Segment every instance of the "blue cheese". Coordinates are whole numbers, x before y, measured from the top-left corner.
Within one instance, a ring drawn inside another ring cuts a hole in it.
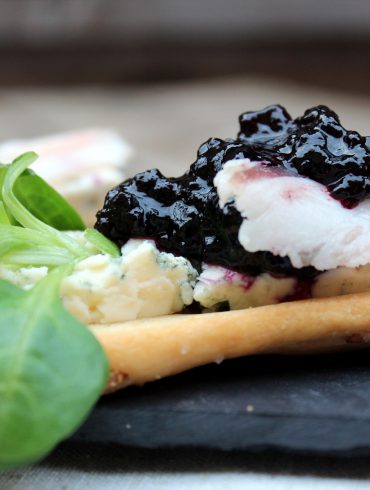
[[[185,258],[175,256],[169,253],[159,252],[154,243],[148,240],[130,240],[122,249],[122,255],[118,258],[96,253],[76,264],[71,274],[61,282],[61,297],[66,308],[76,317],[84,323],[114,323],[145,317],[151,317],[176,313],[193,302],[193,290],[198,273]],[[14,270],[0,265],[0,279],[4,279],[24,289],[29,289],[49,273],[47,267],[25,267]]]
[[[78,263],[71,275],[64,279],[61,288],[61,293],[64,304],[69,311],[85,323],[108,323],[121,322],[138,318],[159,316],[178,312],[193,302],[193,289],[197,275],[196,271],[186,259],[167,253],[159,252],[152,241],[130,240],[128,244],[122,248],[122,257],[114,258],[101,254],[92,256]]]
[[[39,280],[43,279],[47,275],[48,271],[48,267],[22,267],[17,269],[13,269],[2,265],[0,265],[0,279],[7,281],[23,289],[28,290],[32,288]]]

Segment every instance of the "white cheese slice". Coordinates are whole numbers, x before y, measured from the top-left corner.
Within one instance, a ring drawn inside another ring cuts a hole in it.
[[[233,200],[237,209],[243,218],[239,231],[239,241],[247,252],[268,251],[276,255],[289,257],[294,267],[301,268],[310,265],[321,271],[335,268],[341,266],[353,268],[370,263],[370,199],[366,199],[353,209],[345,209],[339,201],[331,197],[326,188],[319,183],[279,168],[266,166],[261,162],[254,162],[247,159],[228,162],[214,179],[222,208],[228,201]]]

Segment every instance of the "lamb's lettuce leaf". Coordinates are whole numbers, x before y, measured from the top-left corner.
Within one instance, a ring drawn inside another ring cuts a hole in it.
[[[14,187],[14,193],[19,200],[32,214],[45,223],[59,230],[85,230],[85,225],[81,217],[72,205],[67,202],[58,192],[49,185],[40,177],[30,170],[26,170],[18,179]]]
[[[34,216],[43,222],[59,230],[84,230],[85,226],[82,219],[77,211],[53,188],[31,170],[27,168],[18,177],[14,185],[14,194],[23,206],[29,210]],[[5,178],[7,172],[10,167],[7,165],[0,166],[0,189],[2,188]],[[25,155],[29,165],[35,161],[38,156],[31,152]],[[20,156],[17,160],[25,158]],[[0,191],[0,199],[2,198]]]
[[[32,212],[33,209],[44,210],[47,215],[47,205],[39,205],[37,191],[40,191],[41,195],[52,197],[46,186],[37,187],[41,181],[31,178],[28,182],[30,188],[34,186],[34,191],[28,190],[23,190],[23,196],[29,196],[29,207],[25,206],[16,193],[15,189],[19,179],[26,178],[25,172],[38,156],[34,152],[29,152],[20,156],[4,171],[4,167],[0,168],[3,180],[0,194],[2,198],[2,209],[0,206],[0,226],[5,226],[5,221],[8,216],[8,232],[3,227],[2,240],[8,244],[13,243],[16,249],[22,248],[22,259],[13,253],[11,257],[17,257],[13,264],[26,264],[25,259],[29,260],[28,265],[57,265],[84,259],[92,253],[77,240],[69,235],[50,225],[51,217],[69,213],[61,196],[50,207],[49,217],[45,222]],[[115,244],[95,230],[86,230],[85,235],[87,240],[91,242],[101,252],[115,256],[119,256],[119,251]],[[31,252],[35,249],[35,245],[55,248],[55,254],[49,249],[50,257],[47,248],[42,249],[46,260],[41,264],[42,253],[38,250],[34,260]],[[9,263],[10,257],[5,258],[0,245],[0,259]],[[65,249],[64,255],[60,253],[61,249]],[[9,226],[15,223],[21,226]],[[58,264],[58,257],[62,258]],[[12,251],[7,249],[8,254]],[[23,253],[27,250],[27,254]]]
[[[33,153],[26,153],[7,166],[0,166],[0,265],[16,270],[21,266],[49,266],[49,274],[28,292],[0,279],[0,469],[7,469],[35,461],[45,455],[61,440],[73,432],[83,420],[99,396],[107,379],[107,359],[101,347],[89,330],[66,311],[59,297],[60,285],[63,278],[72,269],[74,264],[91,255],[91,249],[73,235],[62,232],[65,227],[76,230],[85,228],[77,213],[53,189],[27,169],[37,156]],[[91,230],[86,232],[85,239],[102,252],[115,256],[119,253],[116,246],[97,232]]]
[[[23,227],[26,233],[30,232],[30,243],[35,232],[41,233],[50,246],[54,246],[60,248],[64,248],[71,254],[73,258],[81,260],[90,255],[89,251],[73,238],[42,221],[32,214],[29,209],[24,206],[17,197],[14,192],[14,186],[17,180],[28,167],[28,166],[34,162],[37,157],[34,153],[30,152],[23,155],[16,159],[8,168],[4,178],[2,189],[2,197],[5,208],[7,212],[17,223]],[[27,241],[25,235],[24,246],[27,246]]]
[[[116,244],[115,244],[95,229],[87,228],[84,233],[86,239],[93,245],[101,252],[114,257],[120,257],[120,251]]]
[[[9,217],[7,213],[4,205],[2,201],[0,201],[0,224],[4,224],[7,225],[11,224],[10,221]]]
[[[42,265],[49,266],[56,266],[73,262],[75,256],[66,248],[52,242],[49,235],[36,230],[28,229],[17,226],[11,226],[4,224],[0,224],[0,263],[13,265],[34,266]],[[0,208],[0,216],[1,214],[1,206]]]
[[[106,357],[99,343],[87,328],[65,310],[59,298],[60,283],[65,271],[60,269],[54,271],[41,281],[30,291],[24,291],[4,281],[0,282],[0,469],[7,469],[35,461],[47,454],[57,443],[72,433],[83,421],[100,395],[107,380],[108,366]]]

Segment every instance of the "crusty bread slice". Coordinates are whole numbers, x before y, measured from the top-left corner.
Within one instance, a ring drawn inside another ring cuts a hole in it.
[[[139,385],[181,372],[191,368],[213,362],[219,362],[224,359],[260,353],[281,353],[298,354],[342,349],[363,346],[370,342],[370,292],[336,297],[299,301],[235,311],[200,314],[182,314],[136,320],[118,324],[104,325],[89,325],[92,331],[101,343],[107,354],[110,362],[111,374],[106,391],[113,391],[132,384]]]

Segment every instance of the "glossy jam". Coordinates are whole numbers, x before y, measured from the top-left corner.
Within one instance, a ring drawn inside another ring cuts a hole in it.
[[[325,106],[318,106],[307,110],[302,117],[292,120],[288,113],[281,106],[271,106],[259,112],[243,114],[240,118],[241,131],[237,137],[252,148],[252,157],[256,160],[265,160],[268,164],[282,166],[325,185],[333,197],[341,201],[345,207],[353,207],[370,194],[370,138],[363,137],[357,132],[344,129],[335,113]]]
[[[107,194],[103,209],[97,213],[96,228],[119,245],[123,245],[129,238],[154,238],[159,249],[187,257],[199,269],[201,262],[221,265],[240,272],[255,275],[265,271],[278,275],[292,275],[306,280],[319,273],[313,268],[294,269],[287,257],[279,257],[267,252],[248,253],[242,248],[238,240],[238,232],[242,219],[231,203],[221,211],[213,179],[226,161],[244,158],[261,161],[266,165],[280,166],[324,184],[334,198],[339,200],[347,207],[352,207],[370,194],[370,151],[366,139],[353,131],[347,131],[342,127],[336,114],[326,107],[320,106],[307,110],[302,117],[293,120],[283,107],[275,105],[258,112],[248,112],[240,115],[240,131],[236,140],[212,138],[200,146],[196,159],[187,173],[178,178],[166,178],[156,169],[148,170],[122,183]]]

